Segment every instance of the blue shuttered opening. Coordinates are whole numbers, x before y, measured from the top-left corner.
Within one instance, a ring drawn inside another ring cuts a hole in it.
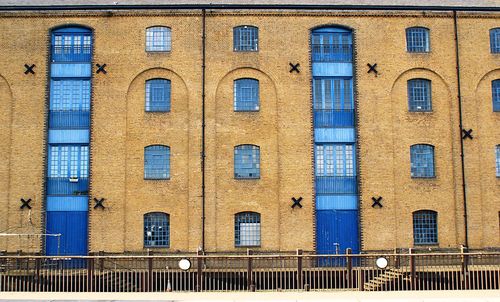
[[[91,90],[92,32],[86,28],[68,27],[52,31],[49,117],[48,154],[46,186],[46,233],[54,236],[46,236],[45,247],[45,254],[50,255],[87,255],[88,247],[88,217],[89,161],[90,155],[89,138]],[[79,265],[77,260],[66,263],[72,266]]]
[[[343,254],[348,247],[355,253],[359,253],[359,224],[358,187],[356,163],[355,110],[353,95],[352,35],[350,31],[339,28],[322,28],[313,31],[311,40],[312,44],[314,133],[315,141],[314,151],[315,163],[316,221],[316,249],[318,254]],[[342,265],[342,263],[333,263],[331,258],[320,258],[320,265]]]

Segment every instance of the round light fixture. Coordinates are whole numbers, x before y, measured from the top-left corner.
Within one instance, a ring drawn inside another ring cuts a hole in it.
[[[376,261],[376,265],[378,268],[383,269],[387,268],[388,264],[388,260],[384,257],[379,257]]]
[[[178,264],[180,269],[184,270],[185,271],[189,270],[191,266],[191,262],[187,259],[184,258],[180,260]]]

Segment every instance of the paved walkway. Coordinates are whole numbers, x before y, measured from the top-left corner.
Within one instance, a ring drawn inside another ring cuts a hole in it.
[[[262,301],[285,302],[319,301],[323,302],[327,301],[348,302],[375,302],[379,301],[390,302],[437,302],[441,301],[452,302],[500,302],[500,290],[483,291],[439,291],[373,292],[281,292],[265,292],[253,293],[241,292],[219,293],[20,293],[0,292],[0,301],[22,301],[26,302],[31,301],[150,301],[178,302],[183,301],[191,302],[206,301],[237,302],[253,302]]]

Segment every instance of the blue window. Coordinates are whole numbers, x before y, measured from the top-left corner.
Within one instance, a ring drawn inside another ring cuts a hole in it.
[[[352,62],[352,33],[347,30],[339,28],[322,28],[313,31],[311,43],[312,51],[312,58],[313,62]]]
[[[52,62],[87,62],[91,60],[92,48],[92,34],[90,30],[82,28],[64,28],[53,31],[52,35]]]
[[[169,218],[169,214],[158,212],[151,213],[144,214],[144,247],[169,247],[170,243],[170,233]]]
[[[255,179],[260,178],[260,147],[253,145],[241,145],[234,148],[234,177],[238,179]]]
[[[158,145],[154,145],[145,147],[144,154],[144,179],[170,179],[170,149],[168,146]]]
[[[496,53],[494,54],[500,53],[500,28],[495,28],[490,30],[490,39],[491,53]]]
[[[242,212],[235,215],[235,247],[260,246],[261,244],[261,221],[259,213],[251,212]]]
[[[164,79],[152,79],[146,81],[145,106],[145,110],[148,112],[166,112],[170,111],[171,89],[171,84],[170,80]]]
[[[431,81],[426,79],[412,79],[408,81],[408,95],[409,111],[414,112],[428,112],[432,111],[431,88]]]
[[[51,95],[50,110],[59,111],[89,111],[90,107],[90,80],[84,80],[72,79],[70,80],[54,79],[51,82]]]
[[[234,51],[258,51],[258,28],[253,26],[248,26],[243,26],[233,27],[233,41]]]
[[[499,79],[492,81],[492,95],[493,107],[493,111],[498,112],[500,112],[500,79]]]
[[[242,79],[238,79],[234,81],[234,111],[259,111],[259,81],[255,79],[244,78]]]
[[[434,158],[434,146],[430,145],[422,144],[414,145],[410,146],[411,160],[411,178],[430,178],[435,177]]]
[[[48,178],[88,178],[89,160],[89,147],[86,145],[49,145],[49,161]]]
[[[354,147],[352,144],[323,144],[319,145],[316,145],[315,155],[316,165],[316,176],[324,176],[351,177],[355,176]]]
[[[434,211],[424,210],[413,212],[413,227],[414,245],[422,245],[437,244],[438,242],[437,213]]]
[[[430,47],[429,46],[429,29],[421,27],[412,27],[406,29],[407,51],[415,53],[422,53],[429,52]]]
[[[171,29],[167,27],[160,26],[151,27],[146,29],[146,51],[151,52],[166,52],[171,50]]]
[[[496,155],[496,177],[500,177],[500,145],[496,145],[495,151]]]

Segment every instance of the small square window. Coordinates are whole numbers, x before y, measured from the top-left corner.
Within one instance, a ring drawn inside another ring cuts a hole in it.
[[[238,26],[233,29],[233,41],[234,51],[258,51],[258,28],[253,26]]]
[[[413,27],[406,30],[407,48],[407,52],[418,53],[424,53],[429,52],[430,47],[429,46],[429,31],[427,28],[419,27]]]
[[[158,26],[159,27],[151,27],[146,29],[146,51],[151,52],[167,52],[171,50],[171,32],[170,28],[166,27],[162,27]]]

